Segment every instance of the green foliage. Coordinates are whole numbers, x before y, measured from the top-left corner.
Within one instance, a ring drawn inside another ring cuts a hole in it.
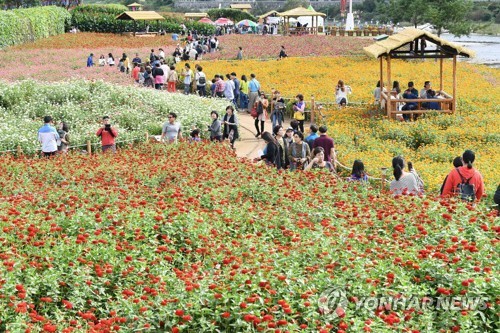
[[[77,13],[103,14],[109,14],[118,15],[129,9],[126,6],[118,4],[107,4],[101,5],[95,4],[97,5],[82,5],[78,6],[72,10],[72,14]]]
[[[187,137],[192,126],[205,129],[210,122],[210,110],[216,110],[222,113],[228,104],[222,99],[202,99],[194,95],[170,94],[160,93],[153,89],[140,89],[136,87],[126,87],[104,83],[100,81],[94,82],[79,80],[54,84],[39,83],[34,81],[25,81],[14,84],[0,83],[0,116],[3,120],[0,124],[0,151],[12,150],[20,145],[26,154],[32,154],[40,147],[36,139],[36,134],[44,116],[49,114],[57,121],[64,121],[69,124],[71,132],[71,146],[84,145],[88,139],[97,144],[100,139],[94,135],[99,125],[98,120],[105,114],[111,116],[114,124],[118,127],[120,141],[143,140],[146,132],[153,134],[161,133],[161,126],[166,119],[168,112],[176,112]]]
[[[63,33],[68,25],[70,21],[71,16],[67,10],[63,8],[54,6],[48,6],[44,7],[39,7],[24,9],[19,9],[8,11],[0,11],[0,49],[12,45],[35,41],[35,40]]]
[[[128,9],[122,5],[84,5],[76,8],[72,11],[72,18],[71,25],[77,27],[80,31],[91,32],[114,33],[140,31],[145,29],[145,24],[149,25],[149,31],[158,31],[161,29],[172,33],[174,32],[179,33],[181,30],[180,21],[174,18],[166,18],[166,20],[157,22],[157,21],[140,22],[117,20],[116,17]],[[187,29],[195,29],[199,32],[209,34],[215,31],[213,26],[196,22],[185,22]]]
[[[246,19],[253,20],[251,21],[256,21],[256,18],[252,15],[248,13],[239,10],[231,9],[212,9],[207,12],[209,16],[211,19],[215,20],[222,17],[228,18],[236,22]]]
[[[472,8],[472,1],[468,0],[434,0],[427,3],[428,7],[426,17],[428,21],[432,24],[437,31],[438,37],[444,29],[448,30],[453,34],[458,36],[463,35],[467,35],[471,32],[472,26],[471,22],[467,18]]]

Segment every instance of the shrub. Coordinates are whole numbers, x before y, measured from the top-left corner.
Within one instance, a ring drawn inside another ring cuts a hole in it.
[[[36,139],[36,133],[42,122],[42,118],[49,113],[56,121],[64,121],[69,124],[71,131],[71,146],[84,145],[88,139],[97,145],[99,141],[95,134],[99,125],[100,116],[107,115],[111,116],[120,133],[119,141],[131,141],[144,140],[145,133],[154,134],[161,134],[161,125],[166,121],[168,112],[176,112],[184,130],[184,135],[188,136],[192,126],[205,130],[210,121],[210,110],[216,110],[222,114],[228,102],[217,99],[202,99],[194,95],[168,94],[151,89],[113,85],[101,81],[95,82],[75,80],[69,83],[65,82],[50,84],[33,81],[25,81],[15,84],[0,83],[0,114],[4,115],[0,128],[0,151],[12,150],[21,145],[24,152],[30,154],[40,147]],[[202,130],[202,135],[208,133]]]
[[[256,21],[256,18],[252,15],[248,13],[239,10],[233,9],[212,9],[207,12],[210,18],[215,19],[223,17],[228,18],[234,21],[235,23],[245,19]]]
[[[40,7],[24,9],[17,9],[9,11],[0,11],[0,48],[27,42],[32,42],[38,39],[45,38],[65,32],[66,25],[68,26],[71,16],[67,10],[63,8],[54,6],[48,6],[44,7]]]
[[[83,5],[76,8],[72,12],[72,25],[78,27],[79,31],[92,32],[111,33],[130,32],[144,30],[145,23],[141,22],[139,23],[132,21],[116,20],[117,16],[128,10],[124,5]],[[171,33],[177,33],[181,32],[181,28],[179,20],[175,18],[168,17],[163,21],[151,21],[147,22],[151,31],[158,31],[161,29]],[[205,34],[212,34],[216,29],[210,25],[197,22],[186,22],[185,25],[190,30],[194,29]]]

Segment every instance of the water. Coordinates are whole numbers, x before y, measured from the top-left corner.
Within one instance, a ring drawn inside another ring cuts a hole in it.
[[[500,36],[480,35],[471,34],[469,37],[465,36],[460,37],[456,37],[450,34],[442,34],[441,38],[454,42],[476,52],[476,57],[471,59],[465,58],[459,58],[459,59],[473,63],[485,64],[491,67],[500,68]]]

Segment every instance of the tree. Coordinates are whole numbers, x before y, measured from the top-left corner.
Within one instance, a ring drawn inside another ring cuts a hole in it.
[[[287,0],[283,7],[281,7],[281,11],[287,11],[301,6],[307,8],[309,4],[308,3],[306,0]]]
[[[430,6],[427,0],[420,0],[404,1],[404,0],[393,3],[397,8],[396,13],[400,15],[395,21],[407,21],[412,23],[415,28],[420,24],[425,23],[427,10]]]
[[[437,35],[440,36],[443,30],[447,30],[451,33],[457,36],[465,35],[469,35],[472,29],[472,22],[468,18],[473,7],[473,4],[471,0],[429,0],[427,3],[428,9],[427,7],[426,17],[429,23],[430,22],[437,31]]]

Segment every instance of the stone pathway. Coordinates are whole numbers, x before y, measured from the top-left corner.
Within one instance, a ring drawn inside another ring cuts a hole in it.
[[[240,137],[240,139],[235,142],[235,146],[236,152],[238,157],[253,159],[259,156],[258,151],[264,149],[265,145],[265,141],[260,138],[255,138],[256,131],[254,123],[254,119],[246,112],[239,112],[238,114]],[[272,133],[272,123],[269,119],[265,121],[265,126],[264,130]],[[283,126],[286,129],[289,125],[290,121],[285,119]],[[304,124],[306,129],[310,125]]]

